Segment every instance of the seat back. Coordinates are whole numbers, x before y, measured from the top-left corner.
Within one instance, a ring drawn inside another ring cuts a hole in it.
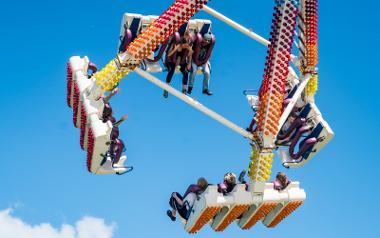
[[[123,19],[120,36],[119,45],[119,53],[121,52],[125,52],[128,46],[140,33],[141,29],[142,15],[136,14],[125,14],[123,18]]]
[[[312,144],[306,150],[302,152],[299,157],[295,158],[292,154],[286,151],[281,151],[280,156],[282,160],[285,167],[293,168],[302,166],[313,158],[333,137],[334,133],[327,122],[323,118],[317,106],[313,103],[308,103],[302,109],[299,116],[305,118],[309,126],[312,126],[310,133],[303,139],[299,143],[299,149],[306,148],[307,143]]]

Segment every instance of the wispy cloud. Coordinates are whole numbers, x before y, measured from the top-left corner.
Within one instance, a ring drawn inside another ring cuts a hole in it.
[[[32,225],[25,223],[22,219],[12,216],[12,209],[7,209],[0,212],[0,238],[112,238],[115,227],[115,224],[107,225],[103,219],[88,216],[84,217],[78,221],[73,225],[63,224],[59,229],[55,228],[49,223],[43,223],[36,225]]]

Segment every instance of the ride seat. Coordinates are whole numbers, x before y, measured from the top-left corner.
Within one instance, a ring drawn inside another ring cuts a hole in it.
[[[210,32],[211,30],[211,23],[204,23],[202,27],[199,32],[202,36],[203,35]]]
[[[241,218],[238,222],[239,227],[242,229],[249,229],[255,225],[259,221],[265,217],[277,204],[283,200],[286,200],[287,195],[280,193],[273,188],[273,183],[263,183],[263,192],[259,193],[253,193],[252,197],[251,206],[243,213]],[[253,184],[250,185],[250,190],[252,190],[251,187]]]
[[[87,151],[88,141],[88,130],[90,125],[89,121],[89,117],[93,114],[97,115],[99,119],[101,119],[104,106],[104,104],[103,100],[90,100],[85,97],[85,95],[81,96],[83,97],[82,101],[83,101],[82,107],[83,109],[81,115],[80,139],[81,148],[86,151]]]
[[[194,206],[185,226],[185,230],[190,233],[193,234],[197,232],[217,214],[221,208],[227,204],[226,200],[221,193],[218,193],[217,189],[218,189],[216,185],[209,185],[204,193],[203,192],[199,200],[195,202]]]
[[[88,143],[87,154],[87,164],[89,172],[97,173],[100,168],[103,157],[107,152],[109,148],[106,142],[109,142],[110,136],[112,129],[112,123],[108,120],[105,124],[100,120],[96,114],[91,114],[89,117],[90,128],[88,129],[87,138]]]
[[[282,201],[273,209],[267,214],[263,220],[263,224],[268,227],[272,228],[276,226],[283,220],[293,212],[300,206],[303,204],[306,198],[306,194],[303,189],[300,189],[299,182],[293,182],[287,186],[283,191],[279,191],[278,193],[287,195],[286,201]]]
[[[130,24],[128,26],[128,21],[126,21],[124,25],[123,24],[124,30],[123,34],[120,39],[119,49],[119,53],[121,52],[125,52],[128,46],[133,40],[137,38],[137,37],[140,33],[141,27],[141,22],[142,18],[139,16],[133,16],[133,17]]]
[[[233,190],[233,191],[224,196],[225,201],[225,205],[217,214],[212,221],[211,226],[215,231],[222,231],[236,219],[242,215],[250,206],[252,202],[252,196],[250,192],[246,191],[246,184],[237,184]]]
[[[288,168],[294,168],[302,166],[312,159],[334,136],[334,134],[328,123],[323,119],[321,114],[317,107],[314,103],[308,103],[301,111],[299,116],[305,118],[309,123],[314,125],[310,132],[303,140],[299,142],[299,148],[305,147],[305,143],[310,141],[315,137],[316,142],[305,151],[299,158],[295,159],[292,158],[288,150],[278,150],[279,154],[284,166]]]
[[[71,73],[71,77],[70,86],[67,87],[71,89],[69,98],[70,105],[73,109],[73,123],[75,127],[80,128],[81,124],[81,120],[82,116],[81,115],[83,110],[82,106],[83,102],[83,95],[88,93],[94,85],[94,82],[92,78],[89,78],[88,71],[90,62],[87,56],[82,58],[75,56],[70,58],[69,63],[69,68]]]

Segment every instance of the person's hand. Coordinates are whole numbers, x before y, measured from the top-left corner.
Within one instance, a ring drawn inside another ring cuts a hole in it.
[[[189,62],[187,65],[187,69],[189,72],[191,68],[191,64]]]
[[[128,117],[128,115],[126,114],[120,119],[123,121],[125,121]]]
[[[115,88],[112,92],[112,94],[118,94],[119,93],[121,89],[119,88]]]

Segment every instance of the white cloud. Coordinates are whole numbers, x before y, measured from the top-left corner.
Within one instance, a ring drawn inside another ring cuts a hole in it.
[[[44,223],[37,225],[31,225],[26,223],[19,218],[12,216],[12,209],[7,209],[0,212],[0,238],[110,238],[113,236],[113,232],[115,228],[115,224],[107,225],[103,219],[96,218],[87,216],[83,218],[76,222],[75,226],[66,224],[63,224],[59,230],[53,227],[48,223]]]

